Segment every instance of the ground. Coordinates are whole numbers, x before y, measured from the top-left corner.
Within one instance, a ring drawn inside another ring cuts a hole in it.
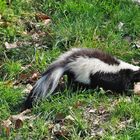
[[[57,56],[70,48],[77,47],[97,48],[112,54],[125,61],[136,65],[140,65],[139,61],[140,53],[139,47],[140,33],[140,6],[136,3],[128,0],[116,1],[110,0],[106,1],[100,0],[50,0],[46,1],[42,0],[37,1],[33,0],[22,0],[6,1],[0,0],[0,139],[11,140],[15,139],[36,140],[49,140],[54,139],[65,140],[92,140],[96,139],[111,140],[121,140],[140,139],[140,96],[133,94],[133,91],[121,95],[117,93],[107,93],[101,88],[97,90],[80,91],[74,92],[66,87],[64,91],[59,92],[58,94],[51,97],[34,106],[32,110],[17,119],[12,115],[20,114],[22,104],[27,95],[27,87],[33,85],[40,75]],[[7,119],[11,124],[5,124]]]

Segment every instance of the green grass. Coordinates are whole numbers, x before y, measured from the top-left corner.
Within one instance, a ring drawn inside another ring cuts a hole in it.
[[[79,47],[98,48],[110,53],[127,62],[139,61],[140,53],[140,49],[133,48],[133,44],[140,39],[140,6],[131,1],[125,0],[116,1],[112,0],[105,1],[101,0],[50,0],[46,1],[42,0],[37,1],[23,0],[22,1],[16,0],[7,5],[5,1],[0,0],[0,73],[0,122],[7,119],[11,115],[19,113],[20,107],[26,96],[22,91],[26,87],[22,83],[18,84],[17,87],[12,84],[16,81],[20,81],[23,74],[32,76],[32,73],[39,71],[40,73],[44,71],[48,65],[62,53],[72,47]],[[10,139],[43,140],[47,139],[74,140],[92,140],[96,139],[109,140],[131,140],[140,139],[140,97],[135,95],[129,97],[125,95],[107,94],[102,89],[98,91],[94,90],[74,92],[67,88],[58,95],[45,100],[33,107],[31,114],[38,117],[34,120],[28,120],[23,122],[23,126],[19,129],[11,128],[9,137],[2,126],[0,126],[0,139]],[[49,26],[44,25],[42,21],[37,19],[35,15],[39,13],[44,13],[51,18],[52,22]],[[12,43],[17,42],[18,47],[14,49],[5,49],[5,42]],[[124,24],[121,29],[117,28],[120,22]],[[32,65],[25,70],[22,68],[29,64]],[[34,34],[39,34],[36,39],[32,38]],[[58,127],[60,132],[52,132]],[[71,116],[73,120],[66,119],[67,116]],[[43,33],[43,35],[38,33]]]

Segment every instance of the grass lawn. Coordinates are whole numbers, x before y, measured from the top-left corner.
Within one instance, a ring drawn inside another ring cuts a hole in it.
[[[140,97],[131,91],[132,95],[128,97],[126,92],[122,95],[114,93],[111,94],[107,93],[102,89],[96,90],[80,91],[74,92],[66,87],[64,91],[47,99],[36,105],[34,107],[28,115],[32,117],[17,124],[14,121],[9,127],[3,126],[3,121],[7,119],[12,115],[19,114],[21,106],[27,95],[28,94],[22,92],[27,86],[29,84],[33,85],[39,76],[34,79],[32,78],[33,74],[41,74],[51,62],[57,58],[62,53],[70,48],[77,47],[97,48],[110,53],[123,60],[130,63],[139,65],[140,51],[138,47],[140,42],[140,6],[130,0],[122,0],[118,1],[112,0],[46,0],[20,0],[8,1],[0,0],[0,140],[25,140],[49,140],[53,139],[58,140],[95,140],[99,139],[104,140],[140,140]],[[18,124],[21,125],[16,128]]]

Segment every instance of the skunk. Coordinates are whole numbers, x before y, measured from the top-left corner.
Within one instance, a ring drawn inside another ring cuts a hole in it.
[[[133,65],[120,60],[108,54],[96,49],[80,48],[74,48],[70,50],[61,55],[56,61],[54,61],[42,75],[42,76],[36,83],[27,98],[24,105],[26,109],[32,107],[33,103],[37,101],[39,99],[45,98],[51,95],[55,90],[58,85],[60,79],[63,75],[67,75],[69,83],[74,83],[74,85],[80,84],[79,85],[87,88],[94,89],[98,87],[102,87],[105,90],[110,90],[114,92],[124,92],[134,88],[134,83],[140,81],[140,67],[136,66]]]

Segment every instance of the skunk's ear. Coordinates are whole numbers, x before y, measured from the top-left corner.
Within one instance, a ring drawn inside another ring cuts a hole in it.
[[[132,78],[133,82],[140,82],[140,70],[136,71],[134,71],[132,75]]]

